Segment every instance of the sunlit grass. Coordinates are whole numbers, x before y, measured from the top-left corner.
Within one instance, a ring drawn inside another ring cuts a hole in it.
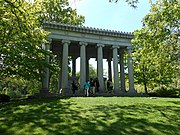
[[[30,135],[34,134],[43,135],[58,135],[62,134],[67,135],[124,135],[135,135],[133,134],[142,135],[180,135],[180,99],[170,98],[157,98],[155,99],[135,97],[134,98],[126,97],[72,97],[74,98],[58,99],[32,100],[26,101],[22,101],[5,104],[0,104],[0,134],[5,135]]]

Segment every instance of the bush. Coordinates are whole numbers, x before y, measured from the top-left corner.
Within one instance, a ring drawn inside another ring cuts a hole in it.
[[[170,87],[162,86],[160,87],[156,87],[152,90],[154,91],[152,91],[147,95],[151,96],[166,97],[180,97],[180,89],[178,88]]]
[[[0,102],[9,102],[10,100],[10,96],[4,94],[0,94]]]

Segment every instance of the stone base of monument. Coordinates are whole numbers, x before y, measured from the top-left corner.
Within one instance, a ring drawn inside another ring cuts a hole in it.
[[[138,92],[134,90],[135,91],[129,91],[123,92],[121,91],[119,95],[120,96],[134,97],[144,97],[148,96],[144,93],[138,93]]]
[[[127,91],[127,92],[120,91],[116,92],[112,91],[113,92],[108,93],[110,92],[103,92],[95,93],[95,96],[112,96],[127,97],[147,97],[148,95],[144,93],[137,93],[136,91],[132,92]]]
[[[63,90],[67,92],[60,91],[59,93],[56,94],[52,93],[51,94],[48,90],[44,89],[43,89],[40,91],[41,92],[29,97],[30,98],[46,98],[61,97],[86,97],[85,92],[83,90],[79,91],[81,90],[76,90],[74,96],[71,90],[67,91],[68,90]],[[125,92],[121,91],[115,92],[113,91],[110,93],[106,91],[99,91],[101,92],[97,92],[93,95],[91,94],[90,93],[88,97],[93,97],[102,96],[109,97],[113,96],[126,97],[147,97],[148,95],[144,93],[138,93],[135,91],[127,91]]]
[[[35,95],[28,97],[31,98],[48,98],[59,97],[60,95],[61,94],[56,94],[50,93],[48,89],[43,89],[41,90],[40,91],[40,92],[36,94],[33,94]]]

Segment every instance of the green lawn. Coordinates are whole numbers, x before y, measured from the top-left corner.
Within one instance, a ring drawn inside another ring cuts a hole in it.
[[[73,98],[60,99],[32,100],[26,101],[22,101],[5,104],[0,104],[0,135],[180,135],[180,99],[176,98],[161,98],[153,99],[146,97],[102,97],[71,97]]]

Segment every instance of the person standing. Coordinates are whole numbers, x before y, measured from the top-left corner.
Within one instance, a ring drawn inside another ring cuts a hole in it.
[[[95,79],[94,81],[91,77],[90,82],[90,91],[92,95],[93,97],[95,93]]]
[[[84,85],[85,92],[85,96],[89,96],[90,83],[89,80],[87,80]]]
[[[98,78],[96,78],[95,83],[96,92],[99,92],[99,88],[100,86]]]
[[[107,82],[107,89],[109,93],[111,93],[113,88],[112,81],[110,78]]]
[[[74,80],[73,80],[72,84],[72,88],[73,96],[75,95],[75,92],[77,89],[78,88]]]

